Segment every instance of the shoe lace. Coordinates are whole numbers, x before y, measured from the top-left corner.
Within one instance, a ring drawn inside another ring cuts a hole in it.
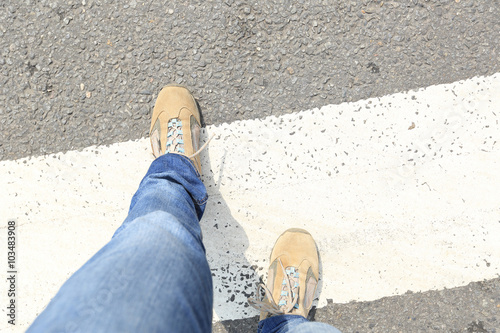
[[[174,118],[169,121],[167,125],[168,129],[167,134],[167,140],[165,153],[176,153],[185,154],[184,145],[183,133],[182,128],[182,121],[177,119],[178,118]],[[186,157],[191,158],[196,156],[202,152],[208,145],[215,135],[216,134],[212,134],[212,136],[206,141],[202,147],[198,149],[195,153]]]
[[[188,158],[192,158],[196,156],[202,152],[208,145],[211,140],[212,140],[215,135],[216,134],[212,134],[212,135],[195,153],[189,156],[188,157]]]
[[[294,309],[298,309],[299,307],[298,303],[299,275],[297,268],[293,267],[288,267],[285,269],[280,259],[277,259],[279,263],[284,275],[281,287],[280,297],[277,304],[274,299],[271,292],[267,286],[262,283],[257,283],[257,297],[262,294],[263,290],[265,294],[265,298],[261,299],[248,298],[248,304],[260,311],[269,313],[272,315],[279,315],[289,313]]]

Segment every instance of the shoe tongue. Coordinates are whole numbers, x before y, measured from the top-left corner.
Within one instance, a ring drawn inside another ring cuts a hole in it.
[[[165,153],[178,153],[185,154],[183,136],[184,134],[182,130],[182,121],[177,118],[174,118],[169,121],[168,126],[167,141],[165,151]]]
[[[285,313],[291,311],[287,309],[289,309],[291,305],[290,303],[297,297],[297,302],[293,306],[292,310],[294,309],[298,309],[299,275],[298,268],[291,266],[285,268],[286,276],[283,277],[281,288],[281,292],[278,304],[281,310]]]

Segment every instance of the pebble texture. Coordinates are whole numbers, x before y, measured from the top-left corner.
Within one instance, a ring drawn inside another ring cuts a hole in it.
[[[500,68],[500,4],[496,1],[453,0],[369,1],[295,1],[250,2],[234,0],[161,2],[156,0],[141,1],[63,0],[3,1],[0,5],[0,160],[64,151],[146,137],[155,96],[166,83],[173,82],[191,87],[204,111],[206,125],[278,115],[345,101],[353,101],[498,72]]]

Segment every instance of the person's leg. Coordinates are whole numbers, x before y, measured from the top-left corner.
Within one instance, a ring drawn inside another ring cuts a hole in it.
[[[302,316],[298,315],[276,315],[259,322],[258,333],[342,333],[334,327],[327,324],[315,322],[311,322]]]
[[[247,299],[250,305],[261,311],[258,333],[283,333],[287,332],[298,333],[320,332],[329,333],[340,333],[337,329],[329,325],[320,323],[310,322],[306,319],[311,309],[319,278],[319,257],[314,239],[306,230],[293,228],[287,230],[279,237],[274,246],[271,255],[267,281],[267,285],[259,284],[256,297]],[[260,297],[262,291],[266,292],[264,298]]]
[[[154,161],[133,198],[128,217],[109,242],[66,282],[44,311],[33,323],[28,332],[158,332],[167,330],[171,332],[207,332],[211,330],[212,307],[213,300],[211,275],[205,255],[199,223],[207,198],[206,191],[193,166],[186,157],[167,153]]]
[[[152,164],[132,200],[128,216],[111,240],[65,283],[44,311],[33,323],[27,332],[209,332],[211,328],[213,297],[211,273],[206,258],[199,223],[204,211],[207,199],[206,189],[200,179],[201,167],[198,152],[200,125],[200,114],[193,96],[186,88],[170,86],[160,92],[154,108],[150,132],[153,153],[157,158]]]

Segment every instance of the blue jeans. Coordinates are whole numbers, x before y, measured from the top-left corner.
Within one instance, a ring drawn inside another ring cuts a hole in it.
[[[212,327],[213,293],[211,272],[205,254],[199,222],[203,214],[208,197],[206,190],[190,160],[183,156],[175,154],[167,154],[156,159],[151,165],[132,200],[128,216],[107,244],[65,282],[56,295],[29,328],[27,332],[210,332]],[[292,332],[309,332],[306,325],[323,325],[316,323],[308,323],[303,317],[286,315],[269,318],[259,323],[259,332],[287,332],[293,326],[299,329]],[[329,325],[322,332],[338,332]]]

